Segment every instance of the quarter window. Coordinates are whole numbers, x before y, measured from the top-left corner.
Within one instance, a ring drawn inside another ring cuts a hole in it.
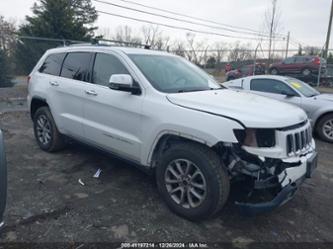
[[[96,56],[94,66],[92,79],[93,83],[101,85],[106,86],[110,83],[109,82],[111,75],[116,74],[129,74],[128,70],[125,67],[120,61],[118,58],[113,55],[100,53],[97,53]]]
[[[83,52],[75,52],[71,53],[68,53],[68,54],[65,59],[63,65],[61,72],[61,76],[66,78],[83,81],[89,82],[89,70],[91,58],[91,53]]]
[[[271,79],[252,79],[250,85],[250,89],[254,91],[258,91],[263,92],[278,94],[284,94],[297,95],[295,91],[291,89],[288,85],[280,81]]]
[[[61,68],[62,63],[64,58],[66,54],[64,53],[60,53],[56,54],[52,54],[47,57],[42,65],[39,70],[40,73],[43,73],[52,75],[59,76]]]

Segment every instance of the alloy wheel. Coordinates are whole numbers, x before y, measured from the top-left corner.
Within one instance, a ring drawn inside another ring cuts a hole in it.
[[[303,75],[308,76],[312,73],[311,72],[309,69],[304,69],[303,71]]]
[[[171,198],[178,204],[187,209],[191,208],[195,208],[201,205],[205,199],[207,194],[207,187],[206,180],[201,170],[192,162],[186,159],[175,159],[167,166],[164,177],[167,190]]]
[[[323,125],[323,133],[329,140],[333,140],[333,119],[330,119],[326,121]]]
[[[44,145],[47,145],[51,140],[51,125],[49,121],[45,115],[40,115],[36,121],[36,128],[38,140]]]

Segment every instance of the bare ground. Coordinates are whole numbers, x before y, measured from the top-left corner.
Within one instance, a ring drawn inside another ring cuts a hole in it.
[[[51,154],[41,151],[34,140],[31,120],[28,113],[20,111],[0,115],[0,127],[4,132],[7,150],[9,177],[9,187],[8,206],[5,217],[7,225],[2,232],[0,242],[66,242],[155,241],[199,241],[243,243],[262,242],[333,242],[333,145],[317,141],[320,159],[318,168],[313,178],[306,181],[301,187],[293,200],[270,213],[250,218],[242,217],[231,200],[219,215],[213,219],[196,223],[190,222],[179,217],[169,211],[159,196],[153,178],[130,165],[93,149],[74,143],[62,152]],[[98,167],[103,170],[99,180],[92,177]],[[78,183],[79,178],[84,182],[85,187]]]

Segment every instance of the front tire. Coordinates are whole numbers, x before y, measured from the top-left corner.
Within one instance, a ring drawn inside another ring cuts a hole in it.
[[[317,133],[321,139],[327,142],[333,143],[333,114],[328,114],[324,116],[319,120],[317,125],[316,128]]]
[[[273,75],[278,75],[279,72],[278,71],[276,68],[272,68],[271,70],[270,68],[270,74]]]
[[[45,151],[49,152],[53,152],[61,150],[65,145],[63,137],[58,130],[49,108],[45,106],[38,109],[34,115],[33,121],[34,127],[34,132],[36,140],[40,148]]]
[[[230,184],[228,174],[224,166],[216,153],[207,147],[202,145],[189,142],[185,142],[174,145],[163,154],[160,159],[157,167],[156,174],[157,185],[160,193],[169,208],[177,214],[190,220],[197,220],[207,218],[215,214],[222,209],[229,195]]]

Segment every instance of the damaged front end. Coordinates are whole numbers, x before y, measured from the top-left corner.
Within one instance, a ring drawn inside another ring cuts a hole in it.
[[[253,215],[271,210],[284,204],[293,197],[297,189],[306,178],[310,178],[314,169],[317,167],[317,153],[315,150],[315,143],[312,137],[310,122],[306,121],[297,125],[285,128],[277,129],[258,129],[236,130],[235,134],[239,142],[238,144],[224,144],[223,149],[226,150],[223,154],[223,160],[233,181],[241,180],[243,187],[243,194],[241,199],[236,200],[236,204],[244,215]]]

